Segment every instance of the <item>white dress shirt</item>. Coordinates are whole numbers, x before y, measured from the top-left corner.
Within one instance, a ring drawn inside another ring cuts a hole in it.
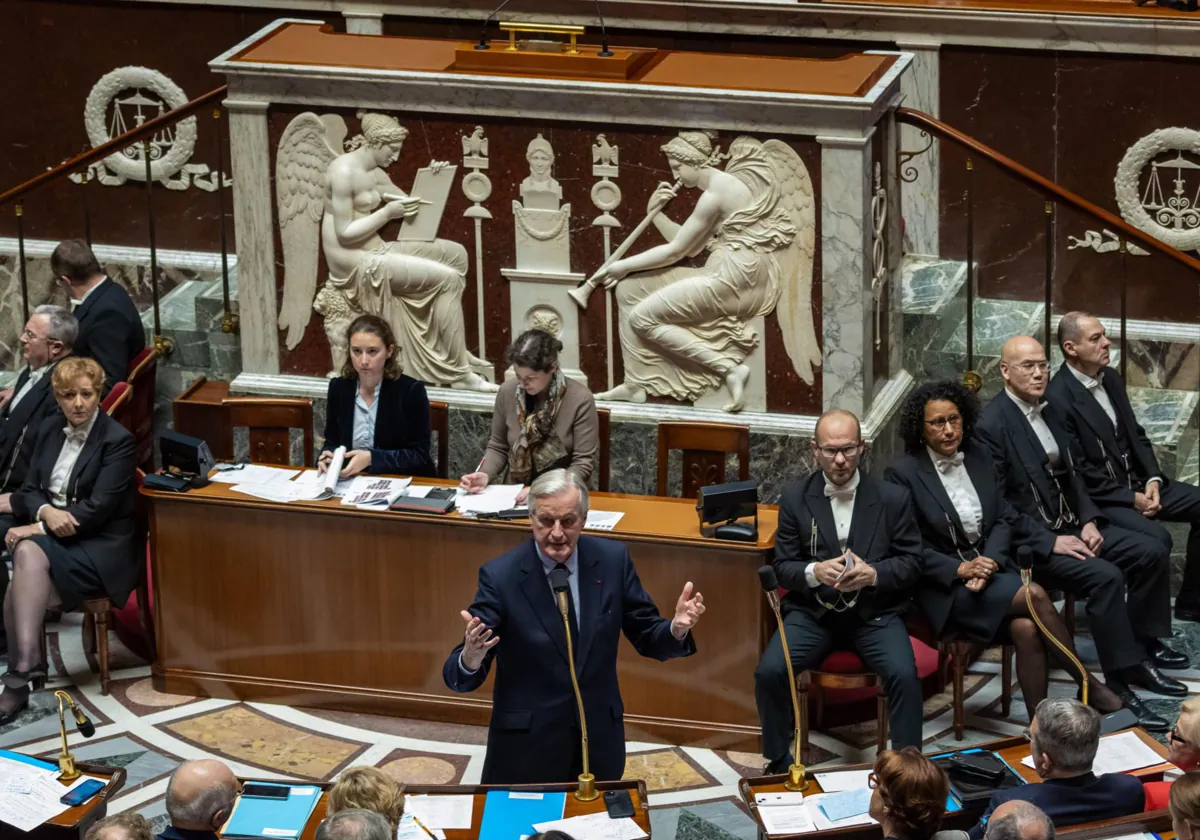
[[[9,403],[9,411],[11,411],[32,389],[47,372],[51,366],[47,364],[37,369],[30,369],[30,375],[26,382],[19,391],[16,392]]]
[[[1115,429],[1118,423],[1118,419],[1110,398],[1102,385],[1102,371],[1100,376],[1094,378],[1080,371],[1068,363],[1067,368],[1071,373],[1088,391],[1100,406],[1109,418]]]
[[[927,451],[935,467],[938,476],[956,512],[964,530],[964,535],[968,542],[974,544],[980,537],[983,511],[979,497],[963,461],[964,456],[961,451],[948,458],[937,453],[927,447]]]
[[[860,482],[860,473],[856,470],[851,478],[844,485],[838,486],[831,483],[826,476],[824,494],[829,500],[835,524],[838,543],[841,550],[845,552],[852,520],[857,488]],[[821,585],[814,572],[815,558],[814,562],[810,562],[805,570],[805,578],[810,589]]]
[[[1061,454],[1056,439],[1042,416],[1042,409],[1048,404],[1044,402],[1034,405],[1018,397],[1006,387],[1005,392],[1013,401],[1022,412],[1042,446],[1047,456],[1050,466],[1057,466],[1061,458]]]
[[[52,470],[47,488],[51,505],[60,509],[66,507],[68,502],[66,493],[69,479],[89,435],[96,421],[98,410],[78,428],[73,428],[69,424],[64,428],[65,440]],[[40,513],[49,505],[41,505],[34,517],[40,521]],[[44,523],[39,522],[43,533],[45,533]]]
[[[79,299],[70,299],[71,310],[74,311],[80,307],[86,300],[90,296],[109,279],[106,275],[101,281],[91,288]]]
[[[352,443],[352,449],[359,450],[369,450],[374,448],[374,441],[375,427],[382,381],[374,386],[374,396],[372,402],[368,407],[360,391],[356,386],[355,398]]]

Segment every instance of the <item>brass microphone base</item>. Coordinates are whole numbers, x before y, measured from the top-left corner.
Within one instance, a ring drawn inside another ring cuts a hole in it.
[[[69,783],[74,781],[82,775],[81,771],[77,768],[73,754],[65,753],[58,757],[60,772],[58,779],[61,783]]]
[[[595,786],[595,776],[589,772],[578,776],[578,788],[575,794],[575,798],[580,801],[592,801],[598,798],[600,795]]]
[[[804,765],[800,764],[792,764],[789,768],[787,781],[784,784],[785,789],[789,791],[802,791],[806,789],[808,785]]]

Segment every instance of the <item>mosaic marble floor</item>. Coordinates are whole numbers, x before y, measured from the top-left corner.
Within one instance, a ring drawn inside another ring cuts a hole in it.
[[[413,783],[477,783],[482,767],[486,732],[483,728],[345,713],[303,710],[286,706],[161,694],[152,689],[148,667],[114,640],[114,671],[110,696],[100,696],[98,676],[91,671],[81,648],[79,623],[71,616],[48,628],[53,672],[49,687],[71,690],[96,722],[96,736],[85,742],[73,731],[71,745],[80,760],[126,767],[129,780],[109,811],[137,810],[160,825],[165,824],[164,795],[169,774],[181,760],[212,756],[226,760],[239,775],[264,778],[330,781],[349,765],[378,765],[400,780]],[[654,837],[666,840],[755,839],[754,825],[735,797],[738,779],[759,773],[762,759],[753,754],[630,742],[626,776],[645,778],[650,794]],[[968,728],[965,742],[954,743],[949,692],[936,695],[925,701],[925,751],[1019,734],[1027,722],[1018,692],[1009,717],[1000,717],[999,650],[995,648],[974,664],[968,675],[966,710]],[[57,717],[47,692],[40,692],[20,719],[0,729],[0,747],[49,756],[57,753]],[[811,768],[872,759],[874,752],[874,720],[811,734]],[[1200,663],[1200,625],[1176,625],[1175,643]],[[1167,716],[1175,715],[1179,702],[1147,695],[1151,705]],[[1082,626],[1076,639],[1083,658],[1094,663],[1095,651]],[[1194,694],[1200,692],[1200,669],[1178,672]],[[1051,687],[1055,694],[1075,694],[1060,672]]]

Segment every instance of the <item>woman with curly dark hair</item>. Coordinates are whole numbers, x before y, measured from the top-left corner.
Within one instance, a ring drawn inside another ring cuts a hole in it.
[[[1014,532],[1022,527],[1020,516],[1006,501],[1000,477],[987,446],[972,439],[980,408],[975,394],[957,382],[949,380],[924,384],[910,394],[901,410],[900,433],[906,452],[887,469],[885,478],[909,490],[924,543],[923,581],[915,597],[938,635],[963,637],[982,645],[1011,642],[1016,649],[1017,675],[1030,720],[1038,703],[1047,696],[1048,653],[1079,682],[1082,677],[1054,645],[1044,642],[1031,615],[1015,559]],[[1030,597],[1038,618],[1053,636],[1074,652],[1072,637],[1043,587],[1031,583]],[[1122,707],[1122,701],[1098,680],[1089,679],[1090,703],[1104,713]]]
[[[949,783],[945,772],[912,745],[898,750],[885,750],[877,756],[868,781],[872,791],[869,809],[870,816],[880,823],[883,837],[889,840],[930,840],[941,826],[949,793]]]

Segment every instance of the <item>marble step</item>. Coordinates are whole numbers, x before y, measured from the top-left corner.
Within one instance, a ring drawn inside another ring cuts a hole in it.
[[[240,343],[237,334],[226,334],[221,331],[221,321],[223,313],[221,282],[220,278],[190,280],[183,282],[159,301],[161,333],[172,341],[174,350],[160,365],[191,369],[202,369],[211,378],[232,378],[240,372]],[[148,309],[141,314],[149,342],[153,339],[153,311]]]

